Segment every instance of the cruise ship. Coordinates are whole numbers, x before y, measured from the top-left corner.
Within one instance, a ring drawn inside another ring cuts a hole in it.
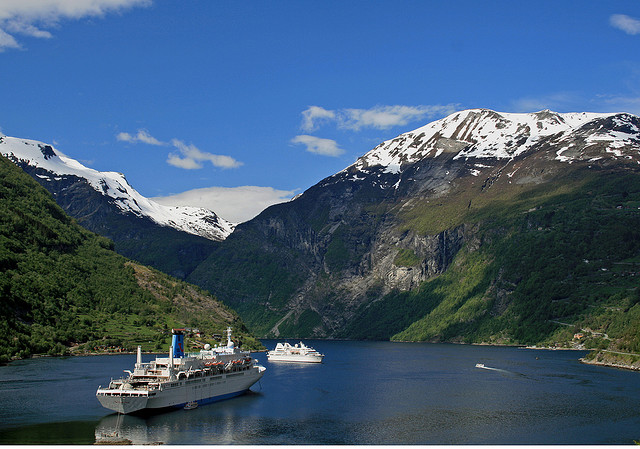
[[[168,357],[159,357],[148,363],[142,363],[141,347],[138,347],[136,364],[133,371],[125,370],[126,376],[116,380],[112,379],[107,387],[100,386],[96,393],[97,398],[104,407],[123,414],[169,408],[194,408],[200,405],[229,398],[243,394],[262,377],[266,369],[250,357],[250,353],[236,348],[231,338],[231,328],[227,328],[227,346],[211,348],[208,344],[198,353],[184,353],[184,329],[172,329],[172,343]]]
[[[305,362],[318,363],[322,363],[324,356],[314,349],[305,345],[305,344],[301,342],[292,346],[292,345],[287,342],[283,343],[277,343],[275,350],[267,352],[267,357],[269,361]]]

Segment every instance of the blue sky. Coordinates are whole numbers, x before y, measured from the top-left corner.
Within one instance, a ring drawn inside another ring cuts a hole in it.
[[[503,112],[532,112],[547,108],[559,112],[640,112],[640,1],[503,1],[451,0],[446,2],[397,0],[245,1],[187,0],[0,0],[0,131],[7,135],[45,141],[93,169],[123,172],[132,186],[148,198],[180,194],[173,201],[210,208],[231,221],[247,220],[266,205],[287,199],[349,165],[380,142],[462,109],[483,107]]]

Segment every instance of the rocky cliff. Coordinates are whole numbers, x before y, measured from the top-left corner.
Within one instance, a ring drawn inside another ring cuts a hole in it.
[[[211,290],[236,309],[259,334],[273,336],[388,338],[444,340],[521,342],[552,337],[557,329],[549,321],[556,316],[579,316],[578,309],[587,307],[575,298],[545,296],[536,323],[543,327],[529,334],[514,332],[538,300],[522,290],[538,269],[536,263],[520,267],[518,260],[548,258],[572,258],[559,273],[576,278],[570,271],[584,268],[577,262],[594,257],[594,247],[575,252],[563,247],[548,253],[549,236],[564,243],[573,227],[584,245],[606,245],[597,260],[609,262],[637,256],[637,234],[616,235],[609,241],[598,241],[598,232],[565,212],[580,203],[585,220],[602,220],[602,231],[623,222],[630,227],[639,219],[637,210],[640,137],[640,119],[628,114],[559,114],[547,111],[531,114],[504,114],[486,110],[462,111],[383,143],[346,169],[322,181],[291,202],[273,206],[249,222],[240,225],[188,279]],[[420,321],[424,332],[401,333]],[[554,279],[564,292],[568,279]]]

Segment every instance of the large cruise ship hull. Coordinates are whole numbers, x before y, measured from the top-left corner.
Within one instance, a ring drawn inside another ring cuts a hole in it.
[[[207,376],[164,383],[160,390],[145,392],[134,390],[121,390],[115,391],[107,389],[98,389],[97,398],[104,407],[123,414],[170,408],[183,408],[187,403],[196,402],[201,405],[226,399],[243,394],[262,377],[264,370],[263,366],[254,369],[211,376]]]

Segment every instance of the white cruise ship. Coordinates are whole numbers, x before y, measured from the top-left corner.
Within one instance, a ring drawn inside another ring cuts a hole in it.
[[[305,362],[318,363],[322,363],[324,356],[314,349],[305,345],[301,342],[292,346],[287,342],[283,343],[277,343],[275,350],[267,352],[267,357],[269,361]]]
[[[172,345],[168,357],[159,357],[148,363],[142,363],[141,350],[138,346],[137,362],[133,371],[125,370],[128,375],[120,379],[110,381],[108,387],[99,387],[96,394],[97,398],[104,407],[125,414],[146,410],[169,408],[195,408],[196,406],[233,397],[244,393],[263,376],[266,369],[250,357],[250,353],[236,349],[231,339],[231,328],[227,328],[227,345],[211,349],[208,344],[198,353],[184,354],[184,330],[173,330]]]

